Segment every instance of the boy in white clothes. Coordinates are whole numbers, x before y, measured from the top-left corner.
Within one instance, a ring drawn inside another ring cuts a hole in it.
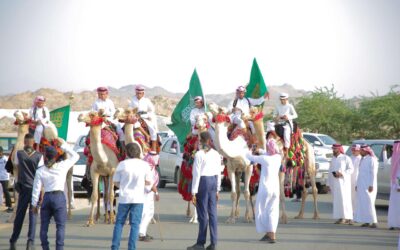
[[[47,107],[45,107],[45,101],[46,101],[45,97],[41,96],[37,96],[34,100],[33,106],[31,108],[29,114],[36,126],[35,129],[34,136],[34,140],[37,146],[36,147],[37,152],[39,150],[39,146],[44,129],[49,124],[50,120],[50,115],[49,111]]]
[[[277,105],[273,114],[274,120],[276,122],[283,125],[284,131],[284,151],[285,155],[287,155],[288,149],[290,146],[291,139],[290,138],[293,131],[293,119],[296,119],[298,116],[293,106],[293,105],[288,103],[288,99],[289,95],[286,93],[281,93],[280,96],[280,104]]]

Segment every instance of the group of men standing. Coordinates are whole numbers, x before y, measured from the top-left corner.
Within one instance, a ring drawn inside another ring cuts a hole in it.
[[[361,223],[361,227],[367,227],[376,228],[378,224],[375,206],[375,202],[377,194],[377,182],[378,160],[370,146],[354,144],[351,148],[352,154],[351,158],[344,153],[342,145],[338,144],[332,145],[333,157],[330,165],[328,182],[332,193],[333,203],[333,218],[338,220],[334,224],[346,224],[353,225],[354,222]],[[399,202],[400,190],[400,185],[399,181],[400,177],[398,162],[400,150],[399,149],[400,142],[395,142],[392,159],[392,174],[391,183],[392,187],[391,192],[389,209],[388,224],[390,228],[400,228],[400,211],[395,201]]]

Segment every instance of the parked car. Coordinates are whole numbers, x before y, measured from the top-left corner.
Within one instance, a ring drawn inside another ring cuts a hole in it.
[[[313,146],[315,153],[316,158],[325,158],[329,160],[331,160],[333,156],[332,149],[332,145],[336,143],[336,140],[331,137],[330,136],[325,134],[311,133],[304,132],[303,135],[304,139],[305,139]]]
[[[87,193],[85,189],[81,186],[81,183],[86,171],[86,165],[87,157],[84,155],[83,150],[85,148],[79,148],[79,149],[75,151],[79,154],[79,159],[76,163],[73,168],[73,180],[74,194],[85,194]]]
[[[379,164],[377,176],[377,180],[378,190],[377,190],[379,198],[388,199],[390,192],[390,177],[391,165],[389,161],[385,161],[383,157],[383,149],[386,144],[387,151],[387,159],[390,159],[392,155],[392,151],[393,145],[395,140],[382,139],[376,140],[355,140],[351,143],[356,144],[364,145],[365,144],[369,145],[378,159]],[[346,153],[347,155],[351,156],[351,149],[349,148]]]
[[[319,157],[317,158],[316,159],[316,163],[315,168],[316,166],[316,184],[318,191],[318,193],[322,194],[326,194],[328,191],[327,186],[328,188],[328,178],[329,174],[330,160],[324,157]]]
[[[179,180],[179,174],[180,168],[182,161],[183,154],[181,151],[180,144],[176,136],[173,136],[166,139],[162,145],[159,155],[159,163],[157,167],[157,172],[158,170],[160,176],[159,187],[164,188],[167,183],[174,183],[178,184]]]

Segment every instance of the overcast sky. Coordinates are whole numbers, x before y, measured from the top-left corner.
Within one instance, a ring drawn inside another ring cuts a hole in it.
[[[400,84],[400,0],[353,0],[233,1],[199,1],[181,0],[140,1],[28,0],[2,0],[0,6],[0,95],[15,93],[46,87],[66,91],[75,91],[93,89],[101,85],[119,87],[131,84],[143,84],[150,87],[161,86],[173,92],[186,92],[193,68],[197,69],[205,94],[232,92],[237,86],[248,82],[253,58],[256,57],[267,85],[291,84],[298,89],[312,90],[318,87],[334,85],[339,93],[349,97],[373,93],[386,94],[391,85]]]

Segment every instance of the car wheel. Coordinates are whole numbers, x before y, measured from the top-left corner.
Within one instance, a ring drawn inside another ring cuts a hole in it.
[[[166,181],[161,179],[161,174],[159,166],[157,166],[156,169],[158,173],[159,177],[158,189],[159,188],[165,188],[166,184]]]

